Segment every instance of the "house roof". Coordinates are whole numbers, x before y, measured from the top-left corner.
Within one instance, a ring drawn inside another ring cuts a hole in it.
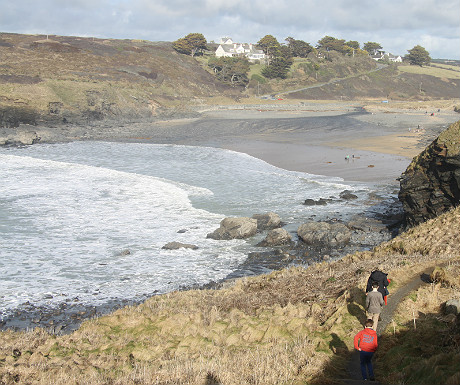
[[[245,43],[241,43],[237,44],[221,44],[220,46],[225,52],[232,53],[236,53],[238,48],[243,48],[246,53],[258,54],[262,54],[265,53],[261,50],[255,48],[254,45]]]

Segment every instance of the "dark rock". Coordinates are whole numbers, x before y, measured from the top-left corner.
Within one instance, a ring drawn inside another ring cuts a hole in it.
[[[303,204],[308,206],[321,205],[327,205],[327,202],[331,200],[321,198],[318,200],[316,200],[308,198],[308,199],[305,200]]]
[[[348,200],[353,200],[358,198],[359,197],[351,192],[352,191],[347,190],[343,190],[339,195],[341,199]]]
[[[458,299],[451,299],[446,302],[444,308],[444,313],[447,314],[452,314],[456,315],[460,314],[460,300]]]
[[[182,248],[186,248],[195,250],[198,249],[198,246],[190,244],[186,244],[178,242],[170,242],[168,243],[162,247],[162,249],[171,250],[176,250]]]
[[[28,107],[12,106],[0,106],[0,127],[17,127],[21,124],[26,124],[35,125],[40,115],[32,109]]]
[[[38,136],[37,132],[33,131],[19,131],[17,132],[13,132],[3,136],[0,132],[0,145],[11,146],[18,146],[31,145],[39,142],[41,138]]]
[[[358,230],[364,232],[387,232],[388,230],[386,225],[382,223],[382,221],[375,219],[356,216],[346,225],[353,230]]]
[[[258,246],[267,247],[287,245],[291,243],[292,239],[290,235],[286,230],[281,228],[277,228],[269,231],[265,239],[258,244],[256,245]]]
[[[443,132],[420,154],[414,158],[400,179],[400,187],[399,198],[403,205],[404,213],[404,222],[406,227],[411,227],[435,217],[459,205],[460,201],[460,122],[456,122]]]
[[[264,230],[268,230],[278,228],[282,225],[280,217],[276,213],[270,212],[269,213],[263,214],[253,214],[252,218],[257,220],[257,228],[259,231]]]
[[[257,232],[257,220],[253,218],[243,217],[235,217],[233,218],[225,218],[220,222],[220,227],[213,232],[207,235],[207,239],[208,238],[219,240],[242,239],[247,238],[256,234]]]
[[[298,235],[302,240],[304,242],[309,245],[320,245],[329,247],[334,246],[342,246],[349,243],[352,233],[346,225],[339,223],[315,222],[311,222],[300,225],[297,231]]]

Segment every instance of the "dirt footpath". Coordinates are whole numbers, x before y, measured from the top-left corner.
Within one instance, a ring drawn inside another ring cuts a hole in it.
[[[416,277],[394,293],[390,293],[388,297],[388,305],[383,306],[377,329],[377,333],[380,339],[382,334],[382,333],[391,322],[396,309],[400,302],[412,292],[416,290],[421,286],[429,283],[429,275],[432,271],[427,271]],[[343,384],[349,385],[353,384],[357,385],[370,383],[370,381],[363,381],[361,373],[359,352],[354,349],[347,367],[349,378],[342,381]],[[381,383],[375,380],[374,384],[379,384]]]

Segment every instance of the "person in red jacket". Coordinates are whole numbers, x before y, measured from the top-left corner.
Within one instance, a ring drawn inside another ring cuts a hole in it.
[[[355,349],[359,350],[360,354],[360,363],[362,375],[364,380],[367,380],[367,370],[369,373],[369,379],[374,382],[374,375],[373,368],[371,360],[378,346],[376,330],[372,329],[373,325],[373,321],[370,319],[368,319],[365,324],[365,328],[356,334],[354,338],[354,345]]]

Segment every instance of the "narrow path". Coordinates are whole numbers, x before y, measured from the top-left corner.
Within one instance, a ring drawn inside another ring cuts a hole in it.
[[[388,296],[388,305],[383,307],[377,329],[377,333],[379,337],[393,318],[396,308],[403,299],[428,281],[430,272],[426,271],[413,279],[394,293]],[[368,383],[378,384],[382,384],[377,381],[373,382],[367,381],[363,381],[361,376],[359,352],[355,350],[351,355],[350,360],[347,366],[347,371],[350,378],[342,380],[342,384],[351,385],[370,384]]]
[[[278,96],[285,95],[302,91],[310,89],[317,88],[344,81],[353,78],[372,73],[380,70],[387,67],[389,65],[378,63],[377,62],[377,66],[375,69],[354,75],[349,76],[344,78],[334,78],[325,83],[317,84],[310,86],[305,87],[298,89],[280,92],[278,92],[272,93],[277,95]],[[262,95],[261,98],[266,98],[272,96],[270,95]]]

